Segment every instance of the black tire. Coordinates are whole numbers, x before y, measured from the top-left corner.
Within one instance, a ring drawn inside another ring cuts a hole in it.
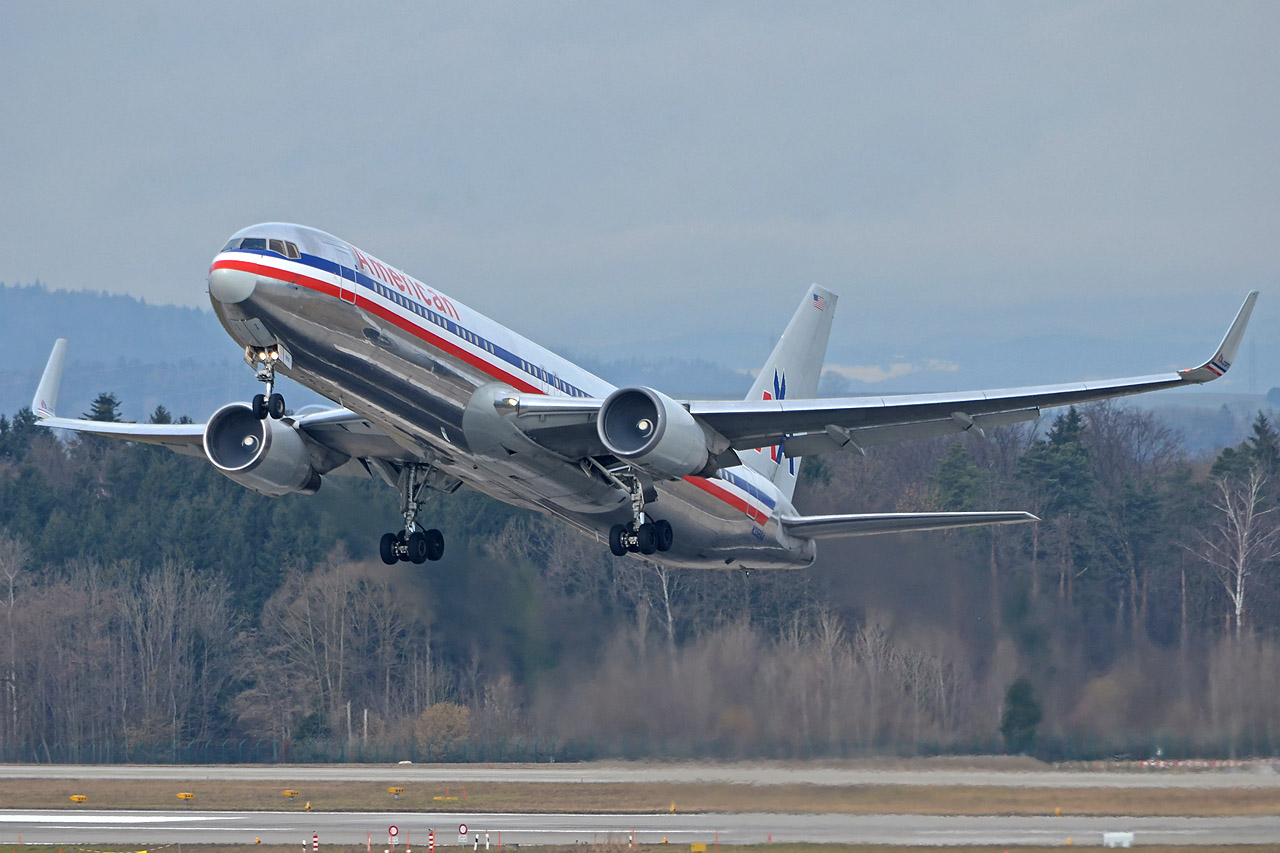
[[[657,549],[653,523],[645,523],[640,526],[636,533],[637,539],[636,550],[645,555],[652,555]]]
[[[421,564],[427,561],[428,557],[428,542],[427,537],[421,530],[417,530],[410,534],[407,540],[407,559],[416,564]]]
[[[445,542],[443,533],[437,529],[431,529],[426,532],[426,559],[430,561],[437,561],[441,559],[444,553],[445,547]]]
[[[271,418],[278,420],[284,416],[286,411],[285,401],[282,394],[277,392],[271,394],[267,401],[266,409]]]
[[[615,524],[610,530],[609,537],[609,541],[611,553],[616,556],[624,556],[627,552],[627,546],[623,543],[622,538],[626,531],[625,527],[621,524]]]
[[[261,394],[257,394],[252,399],[251,406],[253,413],[258,420],[265,420],[268,414],[268,410],[266,397]]]
[[[395,546],[397,543],[397,538],[395,534],[391,533],[385,533],[380,540],[380,556],[384,563],[388,565],[393,565],[399,561],[395,551]]]
[[[655,538],[655,544],[658,551],[663,552],[669,551],[673,545],[674,537],[674,532],[672,526],[666,519],[653,522]]]

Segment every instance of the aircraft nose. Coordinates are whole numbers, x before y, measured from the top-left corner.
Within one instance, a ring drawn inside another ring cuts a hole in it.
[[[221,302],[228,303],[237,303],[245,300],[252,294],[257,282],[257,274],[224,267],[212,269],[208,278],[208,286],[211,297]]]

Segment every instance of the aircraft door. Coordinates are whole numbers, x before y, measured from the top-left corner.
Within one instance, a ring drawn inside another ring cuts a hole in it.
[[[339,267],[337,278],[340,299],[345,302],[354,304],[357,285],[356,276],[357,259],[349,247],[324,241],[327,248],[333,251],[331,257],[335,260]]]
[[[355,303],[356,283],[356,273],[354,268],[343,265],[341,271],[340,296],[343,301],[353,304]]]

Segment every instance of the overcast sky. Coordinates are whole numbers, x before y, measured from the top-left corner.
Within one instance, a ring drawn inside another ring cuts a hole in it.
[[[1210,348],[1249,288],[1263,290],[1253,332],[1266,342],[1280,336],[1280,207],[1280,3],[330,3],[115,3],[6,2],[0,19],[0,281],[125,292],[159,303],[202,305],[208,261],[232,232],[257,221],[290,220],[329,230],[550,346],[652,355],[704,341],[708,359],[729,361],[766,348],[812,280],[842,295],[832,356],[851,370],[951,372],[964,342],[1081,334],[1186,336]]]

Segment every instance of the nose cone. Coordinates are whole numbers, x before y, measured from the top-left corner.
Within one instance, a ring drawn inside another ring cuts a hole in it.
[[[257,274],[224,267],[212,269],[208,278],[209,293],[212,298],[224,303],[237,303],[245,300],[252,294],[257,282]]]

